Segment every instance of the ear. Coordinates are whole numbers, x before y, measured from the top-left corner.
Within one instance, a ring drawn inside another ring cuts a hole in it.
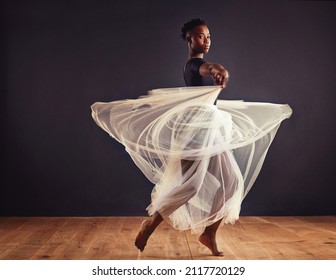
[[[187,43],[190,44],[191,44],[191,36],[187,36],[186,39]]]

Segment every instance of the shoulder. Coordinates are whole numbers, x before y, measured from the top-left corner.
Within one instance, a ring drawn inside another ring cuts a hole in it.
[[[188,69],[188,68],[193,72],[198,72],[201,65],[206,62],[204,59],[200,58],[193,58],[189,60],[186,64],[186,69]]]
[[[200,65],[206,62],[203,58],[193,58],[189,60],[188,59],[187,66],[188,64],[191,65]]]

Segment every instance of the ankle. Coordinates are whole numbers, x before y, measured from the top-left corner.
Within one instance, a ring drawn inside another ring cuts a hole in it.
[[[216,231],[212,231],[214,230],[207,228],[203,231],[202,235],[205,235],[209,237],[215,237],[216,235]]]

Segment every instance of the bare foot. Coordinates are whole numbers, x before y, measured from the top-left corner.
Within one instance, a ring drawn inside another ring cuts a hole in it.
[[[142,222],[141,227],[135,240],[135,246],[142,252],[144,249],[147,243],[147,241],[150,235],[151,235],[151,231],[149,230],[150,220],[146,220]]]
[[[199,241],[204,245],[209,248],[214,256],[224,256],[224,254],[223,252],[218,250],[217,245],[215,238],[215,236],[212,236],[205,233],[202,233],[199,238]]]

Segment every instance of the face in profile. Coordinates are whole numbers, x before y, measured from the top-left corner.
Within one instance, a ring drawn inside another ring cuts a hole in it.
[[[187,38],[188,42],[189,43],[192,50],[196,53],[201,53],[205,54],[209,52],[210,47],[211,43],[210,34],[208,27],[205,25],[201,25],[196,27],[190,31]]]

